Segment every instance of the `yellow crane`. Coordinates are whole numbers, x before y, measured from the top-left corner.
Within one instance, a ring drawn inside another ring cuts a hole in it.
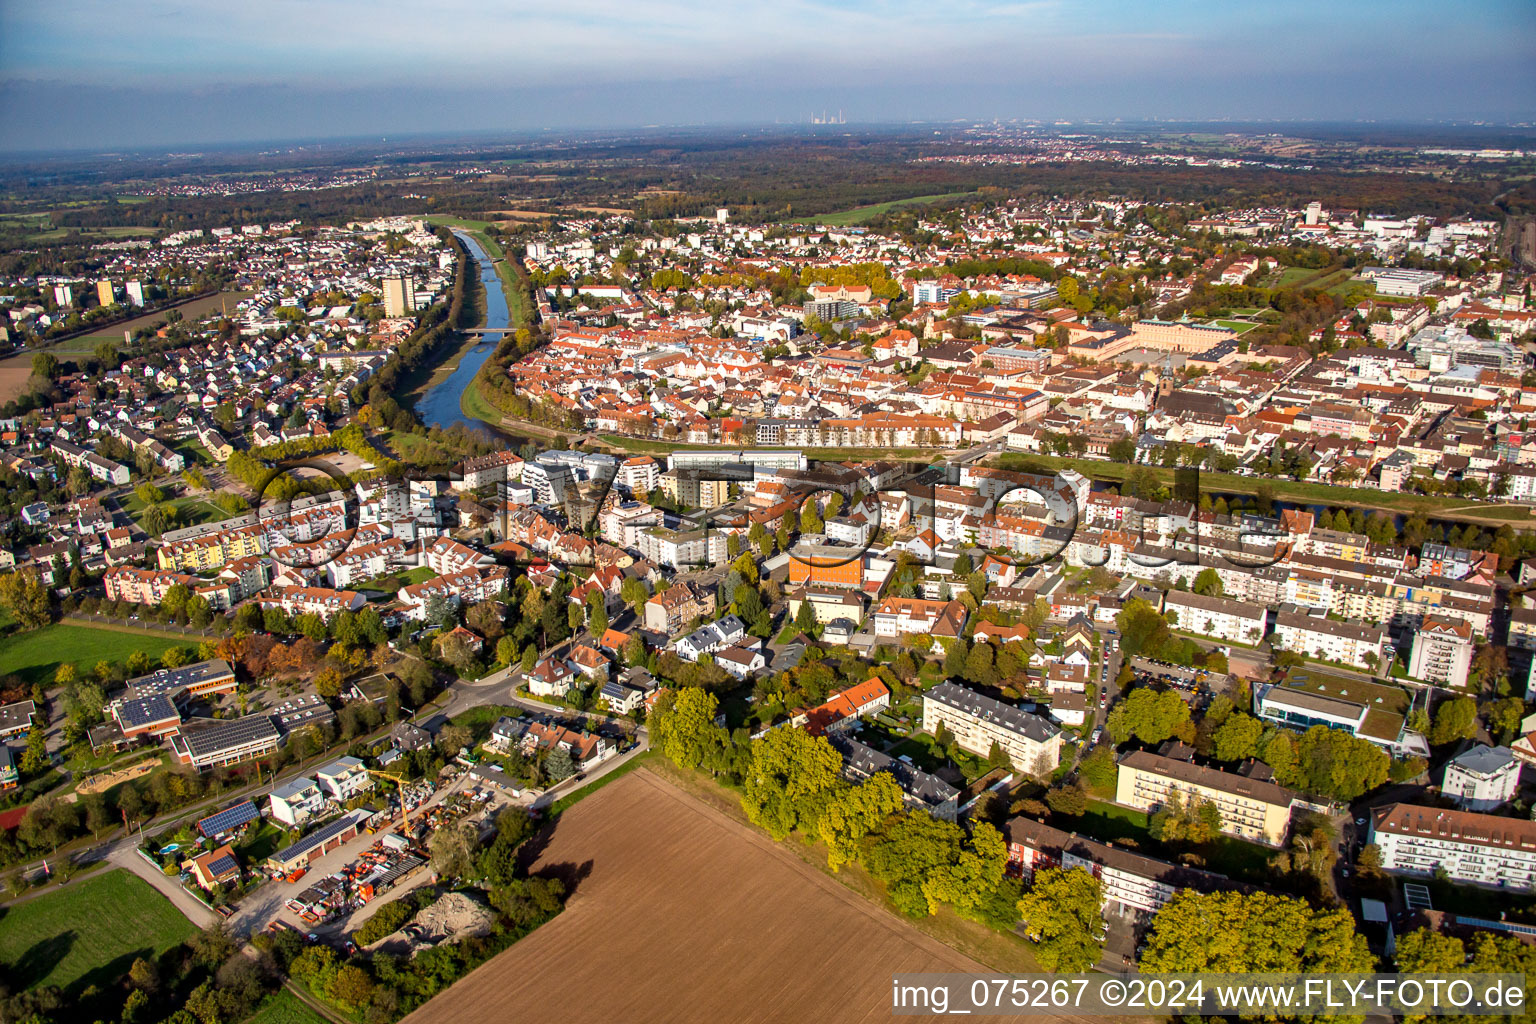
[[[386,772],[381,770],[364,768],[369,775],[387,778],[395,783],[401,804],[405,829],[409,831],[409,814],[405,790],[407,780],[399,774]]]

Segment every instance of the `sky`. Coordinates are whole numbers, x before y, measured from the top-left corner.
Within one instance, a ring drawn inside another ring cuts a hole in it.
[[[1527,0],[1290,0],[888,0],[562,0],[538,5],[487,0],[45,0],[0,0],[0,151],[104,150],[282,139],[680,124],[762,124],[841,110],[849,123],[992,118],[1388,121],[1536,121],[1536,3]]]

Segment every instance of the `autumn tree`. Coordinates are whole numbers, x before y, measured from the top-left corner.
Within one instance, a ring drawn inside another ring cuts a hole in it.
[[[23,629],[36,629],[49,623],[51,609],[48,591],[39,574],[33,571],[19,570],[0,575],[0,607],[10,614]]]
[[[744,782],[742,801],[750,820],[764,829],[776,840],[781,840],[798,828],[807,828],[816,824],[819,797],[839,784],[843,764],[841,756],[824,737],[814,737],[801,729],[775,729],[752,741],[750,766]]]
[[[828,864],[834,871],[856,858],[865,837],[878,830],[889,816],[899,811],[903,804],[903,792],[888,772],[878,772],[861,784],[844,787],[834,792],[822,811],[817,827],[817,834],[828,848]]]
[[[1100,911],[1102,897],[1100,881],[1085,869],[1046,868],[1036,871],[1029,889],[1020,900],[1019,909],[1025,933],[1033,944],[1036,957],[1044,969],[1057,973],[1077,973],[1092,969],[1099,961],[1103,947],[1098,937],[1105,928]]]

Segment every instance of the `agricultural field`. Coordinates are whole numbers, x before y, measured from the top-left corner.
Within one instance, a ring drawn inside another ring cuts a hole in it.
[[[15,675],[28,685],[39,682],[50,683],[60,664],[73,663],[81,675],[88,674],[98,661],[123,662],[135,651],[142,651],[155,660],[168,649],[196,643],[199,638],[63,623],[0,638],[0,676]]]
[[[19,990],[42,986],[81,987],[94,984],[105,988],[125,974],[137,956],[153,957],[190,937],[197,929],[169,902],[146,882],[126,871],[119,869],[73,883],[53,892],[5,909],[0,920],[0,958],[13,988]]]
[[[928,204],[944,200],[961,198],[972,194],[968,192],[953,192],[949,193],[912,197],[859,207],[831,214],[819,215],[810,219],[815,224],[833,226],[850,226],[864,223],[893,209],[904,206]]]
[[[602,789],[560,816],[532,869],[579,877],[565,912],[406,1018],[413,1024],[489,1019],[514,1005],[523,1024],[570,1021],[574,1005],[582,1019],[605,1020],[741,1021],[882,1020],[889,1018],[890,976],[901,971],[978,972],[982,965],[919,931],[760,834],[665,782],[651,771],[641,769]],[[579,1002],[548,996],[554,991],[580,995]]]

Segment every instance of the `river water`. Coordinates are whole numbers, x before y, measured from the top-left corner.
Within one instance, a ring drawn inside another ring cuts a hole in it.
[[[460,399],[480,368],[496,347],[496,341],[484,340],[465,353],[451,375],[423,395],[415,404],[416,413],[423,423],[430,427],[448,428],[456,423],[509,441],[513,437],[465,414]],[[493,260],[474,238],[458,231],[453,232],[465,246],[475,263],[484,290],[486,317],[484,326],[492,329],[510,327],[510,313]]]

